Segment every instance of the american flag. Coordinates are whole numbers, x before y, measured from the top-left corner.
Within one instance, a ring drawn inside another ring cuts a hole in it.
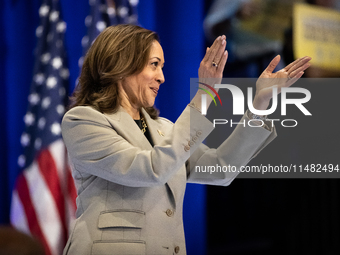
[[[88,30],[87,34],[82,38],[83,54],[84,56],[91,44],[102,31],[107,27],[112,25],[123,24],[138,24],[137,7],[140,0],[89,0],[90,8],[90,15],[87,16],[85,20],[85,24]],[[81,68],[83,61],[83,56],[79,60],[79,65]]]
[[[21,137],[21,143],[23,147],[23,154],[19,156],[18,163],[22,170],[21,174],[18,176],[12,196],[11,213],[10,217],[11,223],[15,228],[40,239],[45,248],[46,254],[61,254],[67,240],[70,227],[75,217],[76,203],[75,205],[76,191],[67,160],[67,156],[61,135],[61,119],[65,111],[65,106],[67,102],[67,90],[69,71],[66,66],[66,56],[64,46],[64,35],[66,28],[66,24],[61,17],[59,1],[45,0],[39,10],[40,24],[36,30],[36,34],[38,42],[35,53],[35,62],[33,79],[30,94],[28,98],[28,109],[24,118],[25,130]]]

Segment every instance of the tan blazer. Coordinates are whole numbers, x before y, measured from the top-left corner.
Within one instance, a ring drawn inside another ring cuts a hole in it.
[[[149,254],[186,254],[182,215],[182,208],[186,182],[190,182],[220,185],[228,185],[236,177],[235,173],[221,173],[215,174],[195,173],[195,165],[231,165],[240,167],[244,165],[276,136],[274,127],[271,132],[263,128],[252,128],[239,125],[228,139],[218,149],[210,149],[201,143],[213,129],[212,123],[189,105],[174,124],[168,120],[161,118],[154,120],[142,109],[154,143],[153,148],[144,135],[127,112],[122,107],[114,114],[103,114],[90,107],[81,106],[73,108],[65,114],[62,124],[62,134],[68,150],[71,165],[78,192],[77,203],[77,219],[63,254],[97,254]]]

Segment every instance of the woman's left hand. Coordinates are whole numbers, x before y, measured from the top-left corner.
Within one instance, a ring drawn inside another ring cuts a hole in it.
[[[295,83],[304,73],[304,72],[310,65],[309,60],[310,62],[311,58],[307,56],[296,60],[277,72],[273,73],[274,69],[278,64],[280,60],[280,54],[274,58],[260,76],[256,83],[256,92],[253,104],[254,108],[258,110],[266,110],[272,97],[272,89],[277,87],[277,92],[280,93],[282,87],[288,87]]]

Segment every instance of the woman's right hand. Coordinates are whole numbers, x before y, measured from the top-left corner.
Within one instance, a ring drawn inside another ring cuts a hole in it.
[[[224,68],[227,61],[228,56],[228,52],[225,50],[226,46],[226,37],[223,35],[216,38],[216,39],[210,48],[208,47],[205,55],[203,59],[200,64],[198,72],[199,76],[199,87],[206,89],[206,86],[201,84],[205,84],[214,87],[215,84],[220,84],[222,79],[223,75]],[[196,109],[201,110],[201,95],[205,93],[204,91],[199,89],[190,104],[194,106]],[[207,108],[212,101],[212,97],[207,97]],[[219,89],[214,89],[217,91]]]
[[[223,75],[223,71],[228,57],[228,52],[225,50],[226,46],[226,37],[223,35],[216,38],[214,42],[210,48],[208,47],[206,51],[206,53],[203,59],[200,64],[200,66],[198,72],[199,78],[217,78],[221,79]]]

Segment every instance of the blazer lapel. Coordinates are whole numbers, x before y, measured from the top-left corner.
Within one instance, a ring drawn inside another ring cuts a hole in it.
[[[113,127],[116,132],[133,145],[142,149],[149,150],[153,148],[147,139],[133,119],[124,109],[124,108],[120,106],[117,112],[113,114],[105,114],[110,120]]]
[[[109,118],[112,125],[116,132],[133,145],[142,149],[151,150],[152,146],[136,124],[130,115],[125,111],[123,107],[119,107],[118,111],[113,114],[104,114]],[[152,119],[144,109],[142,109],[142,113],[146,121],[152,139],[155,146],[163,144],[163,142],[167,134],[164,133],[162,125],[158,122]],[[180,187],[179,189],[179,184],[183,182],[182,178],[185,178],[185,172],[183,177],[181,173],[176,173],[166,184],[171,191],[174,199],[174,206],[176,206],[176,202],[180,197],[183,191]]]
[[[164,140],[168,134],[164,132],[164,127],[160,124],[151,118],[143,108],[142,112],[146,120],[149,130],[155,146],[158,145],[162,145]],[[185,170],[182,174],[178,172],[171,178],[170,178],[166,184],[169,188],[172,193],[172,195],[174,199],[174,207],[176,207],[176,203],[184,192],[182,188],[181,189],[181,185],[184,181],[184,188],[185,190],[186,180],[186,174]]]
[[[153,120],[145,110],[146,109],[142,108],[142,113],[144,117],[148,127],[151,137],[155,146],[161,144],[164,138],[164,135],[162,131],[162,127],[157,121]]]

